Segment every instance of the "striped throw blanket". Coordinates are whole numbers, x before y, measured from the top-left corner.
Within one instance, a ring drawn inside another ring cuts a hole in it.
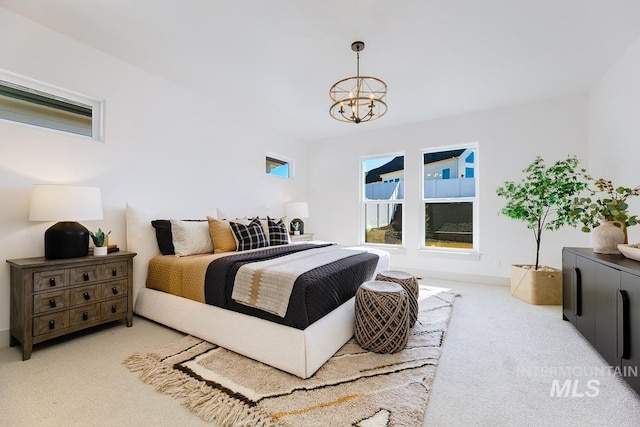
[[[329,246],[313,250],[302,251],[284,257],[242,265],[236,274],[232,296],[236,302],[263,310],[281,317],[286,315],[292,290],[296,279],[303,273],[346,257],[352,256],[360,252],[335,246]]]

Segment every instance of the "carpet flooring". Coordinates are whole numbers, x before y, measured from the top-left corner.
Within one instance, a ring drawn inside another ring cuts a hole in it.
[[[418,319],[405,349],[395,354],[379,354],[365,351],[353,339],[347,343],[310,378],[304,380],[194,337],[188,336],[147,354],[135,353],[123,363],[132,371],[139,373],[141,379],[162,392],[180,399],[184,405],[206,421],[214,421],[222,425],[246,426],[414,426],[421,425],[441,352],[441,348],[451,315],[455,294],[435,288],[423,288]]]

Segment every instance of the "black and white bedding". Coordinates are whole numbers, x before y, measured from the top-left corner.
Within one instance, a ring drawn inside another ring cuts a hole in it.
[[[354,296],[360,284],[372,277],[378,262],[378,255],[372,253],[343,249],[333,244],[298,244],[272,247],[258,251],[242,252],[218,258],[208,265],[205,281],[205,299],[206,303],[299,329],[304,329]],[[299,257],[289,260],[287,255],[321,251],[326,255],[328,251],[336,260],[316,267],[310,270],[300,270],[288,299],[288,307],[283,317],[260,308],[239,302],[233,296],[234,286],[238,271],[247,264],[276,259],[287,264],[291,271],[296,271],[295,266],[300,263]]]

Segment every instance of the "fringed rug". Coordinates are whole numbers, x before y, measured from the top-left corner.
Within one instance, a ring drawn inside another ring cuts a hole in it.
[[[123,362],[131,371],[140,373],[140,378],[163,392],[183,400],[183,404],[203,419],[225,426],[421,426],[440,354],[443,340],[451,315],[455,294],[441,288],[421,288],[420,314],[407,346],[403,351],[393,354],[377,354],[363,350],[353,339],[347,343],[310,378],[305,380],[191,336],[147,354],[134,354]]]

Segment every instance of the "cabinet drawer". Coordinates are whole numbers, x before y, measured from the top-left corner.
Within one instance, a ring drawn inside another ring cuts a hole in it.
[[[70,269],[70,281],[71,285],[74,285],[83,283],[92,282],[100,279],[100,265],[90,265],[86,266],[83,266]]]
[[[69,311],[63,311],[55,313],[41,316],[34,318],[33,329],[33,337],[37,336],[67,328],[69,325]]]
[[[98,310],[99,305],[97,304],[87,305],[70,310],[70,324],[71,326],[91,321],[99,318],[100,316]]]
[[[102,302],[102,317],[107,317],[118,314],[127,313],[127,297],[122,297],[124,298],[115,299],[107,301]]]
[[[103,277],[104,279],[119,278],[127,277],[127,261],[118,261],[120,262],[115,262],[104,264],[103,269],[104,267]]]
[[[56,289],[67,285],[66,280],[65,270],[64,269],[60,270],[55,270],[39,272],[34,273],[33,282],[33,291],[35,292],[52,289]]]
[[[34,301],[33,312],[34,314],[45,313],[50,311],[68,307],[69,305],[69,291],[62,289],[57,291],[45,292],[34,295]]]
[[[127,295],[127,280],[118,280],[120,281],[115,281],[103,283],[102,288],[102,298],[114,298],[112,297]]]
[[[92,285],[88,286],[80,287],[70,290],[70,306],[74,306],[97,301],[101,296],[99,290],[102,288],[98,285]]]

